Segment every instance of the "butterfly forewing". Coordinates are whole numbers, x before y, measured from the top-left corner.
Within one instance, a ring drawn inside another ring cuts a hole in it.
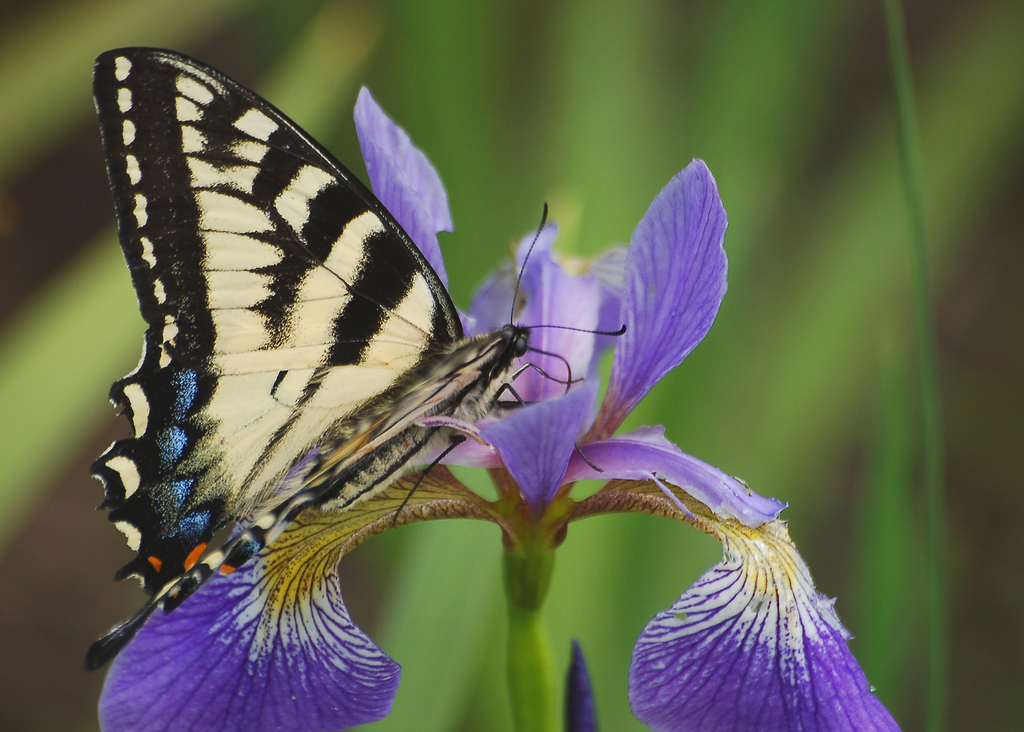
[[[143,356],[136,370],[113,385],[110,399],[131,418],[134,436],[114,443],[92,468],[107,486],[106,508],[139,555],[120,575],[140,574],[151,592],[180,574],[219,527],[266,506],[280,480],[327,432],[357,420],[363,407],[399,388],[426,358],[453,345],[463,335],[455,309],[433,270],[384,207],[343,166],[271,105],[216,71],[178,54],[147,49],[121,49],[101,55],[94,71],[94,90],[116,207],[120,239],[147,326]]]

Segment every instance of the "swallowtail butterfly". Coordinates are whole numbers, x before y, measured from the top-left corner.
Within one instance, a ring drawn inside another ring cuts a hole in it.
[[[147,327],[142,357],[135,370],[112,385],[111,400],[131,421],[132,437],[116,441],[92,466],[105,488],[104,508],[138,555],[118,572],[118,579],[137,575],[151,596],[144,609],[91,646],[86,666],[96,668],[120,651],[157,606],[170,611],[215,571],[238,567],[276,537],[304,508],[344,509],[383,490],[413,464],[455,437],[452,424],[476,422],[494,407],[516,359],[527,351],[528,330],[512,325],[466,340],[457,312],[439,277],[397,221],[364,185],[320,145],[272,105],[219,72],[179,52],[128,47],[103,53],[94,66],[94,90],[122,247]],[[216,552],[206,551],[214,533],[233,522],[243,522],[243,530]]]

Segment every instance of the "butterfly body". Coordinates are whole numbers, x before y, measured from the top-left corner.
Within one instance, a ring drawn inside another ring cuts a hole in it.
[[[452,438],[452,427],[421,423],[434,415],[472,424],[493,409],[500,389],[526,347],[527,330],[512,325],[466,340],[457,312],[436,272],[390,213],[356,177],[272,105],[219,72],[179,53],[142,48],[112,50],[96,59],[94,92],[116,209],[120,240],[147,327],[142,357],[136,369],[111,387],[111,400],[131,420],[132,437],[115,442],[92,466],[107,491],[103,506],[138,555],[118,572],[118,578],[137,575],[153,598],[139,614],[96,643],[87,664],[100,665],[126,643],[157,604],[180,602],[220,566],[236,566],[280,533],[297,513],[309,506],[343,509],[384,489],[405,470]],[[234,521],[248,527],[218,552],[203,555],[214,534]]]

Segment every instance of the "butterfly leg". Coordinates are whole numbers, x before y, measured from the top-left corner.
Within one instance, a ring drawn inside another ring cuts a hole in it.
[[[525,401],[518,393],[510,383],[506,382],[501,385],[496,392],[494,399],[497,404],[504,408],[516,408],[524,406],[530,403]],[[514,401],[498,402],[499,398],[507,393],[512,396]]]
[[[456,435],[451,442],[421,473],[414,484],[405,497],[394,515],[392,523],[392,527],[396,527],[399,516],[416,490],[431,471],[449,454],[459,445],[466,441],[467,437],[464,435]]]
[[[566,379],[560,379],[551,375],[541,367],[531,362],[526,363],[523,367],[516,372],[513,376],[517,376],[528,368],[535,370],[545,378],[549,380],[566,386],[566,394],[572,384],[582,382],[584,378],[573,378],[571,368],[565,358],[560,355],[537,350],[531,348],[530,350],[559,359],[565,363],[567,369],[568,375]]]

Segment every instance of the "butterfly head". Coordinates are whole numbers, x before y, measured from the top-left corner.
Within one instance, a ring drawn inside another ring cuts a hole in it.
[[[511,380],[514,366],[516,361],[524,357],[529,352],[530,328],[514,324],[510,324],[472,340],[481,340],[481,352],[489,363],[481,372],[487,381],[500,383]]]
[[[515,358],[520,358],[526,355],[529,348],[529,329],[519,327],[515,327],[515,331],[513,340],[511,346],[512,351]]]

